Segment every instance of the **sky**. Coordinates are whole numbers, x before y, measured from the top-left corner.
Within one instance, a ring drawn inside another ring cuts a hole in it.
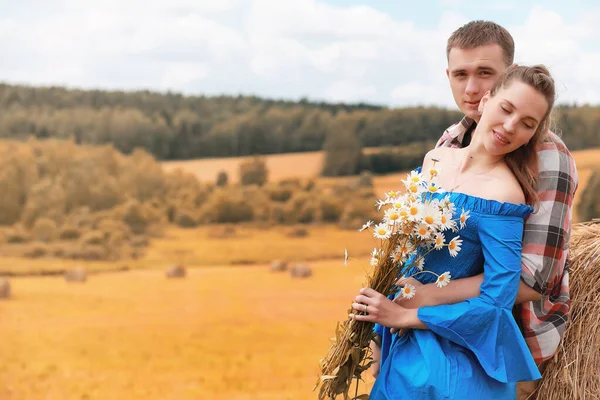
[[[0,0],[0,82],[34,85],[55,85],[87,89],[172,91],[192,95],[255,95],[267,98],[355,103],[364,102],[392,107],[419,106],[441,106],[455,109],[445,73],[446,65],[445,46],[448,36],[459,26],[476,19],[492,20],[507,28],[515,38],[517,63],[547,65],[557,81],[558,103],[600,104],[600,1],[552,0],[495,2],[470,0],[208,0]]]

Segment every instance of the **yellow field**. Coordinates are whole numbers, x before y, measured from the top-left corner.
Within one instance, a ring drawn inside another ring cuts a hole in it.
[[[324,356],[337,321],[346,318],[346,311],[358,289],[363,285],[368,254],[376,243],[368,234],[340,230],[332,226],[312,226],[308,238],[291,238],[286,235],[290,227],[265,230],[246,225],[236,227],[236,236],[228,239],[211,238],[212,227],[187,230],[170,227],[163,238],[155,239],[144,258],[129,263],[85,263],[90,271],[110,270],[126,265],[134,269],[128,272],[94,274],[86,284],[67,284],[61,277],[34,277],[12,278],[13,299],[0,302],[0,353],[4,357],[0,366],[0,400],[164,399],[267,400],[305,400],[317,398],[312,390],[318,374],[318,360]],[[0,270],[18,272],[65,269],[81,262],[46,259],[31,260],[0,258]],[[309,280],[294,280],[286,273],[271,273],[267,263],[274,258],[309,262],[315,273]],[[579,167],[581,192],[593,166],[600,164],[600,150],[575,153]],[[181,280],[166,280],[164,268],[173,263],[183,263],[190,267],[188,278]],[[378,195],[397,187],[401,174],[374,178]],[[343,265],[343,248],[348,248],[351,256],[348,267]]]
[[[145,399],[178,400],[191,399],[238,400],[247,399],[315,399],[312,389],[318,374],[318,360],[325,354],[337,320],[345,318],[345,310],[363,281],[364,273],[359,262],[351,262],[346,268],[338,261],[314,263],[314,276],[306,280],[294,280],[286,273],[271,273],[266,266],[192,269],[188,279],[166,281],[161,269],[96,275],[84,285],[68,284],[58,278],[16,278],[12,280],[15,295],[12,300],[0,303],[0,354],[4,355],[0,368],[0,400]]]

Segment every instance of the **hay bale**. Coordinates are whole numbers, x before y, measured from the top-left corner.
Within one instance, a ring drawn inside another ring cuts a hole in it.
[[[81,283],[85,283],[87,279],[87,273],[85,269],[80,267],[78,268],[74,268],[66,271],[64,275],[65,280],[66,282]]]
[[[11,291],[10,282],[5,278],[0,278],[0,300],[3,299],[9,299],[11,295]]]
[[[537,391],[536,398],[541,399],[587,400],[600,399],[600,377],[598,372],[600,368],[600,324],[597,319],[600,314],[600,248],[600,219],[587,223],[574,226],[570,242],[570,293],[571,297],[570,322],[556,355],[548,362],[543,374],[543,379]]]
[[[184,278],[186,275],[186,268],[182,265],[174,265],[170,267],[169,267],[166,272],[166,277],[169,278]]]
[[[224,225],[226,226],[216,227],[214,228],[209,231],[208,235],[210,238],[214,238],[223,239],[234,237],[236,236],[236,229],[234,226],[230,225]]]
[[[291,238],[300,238],[309,236],[309,230],[305,227],[299,226],[301,227],[295,227],[290,230],[287,232],[287,236]]]
[[[307,278],[311,276],[312,276],[312,270],[308,265],[304,264],[294,264],[290,269],[290,274],[292,278]]]
[[[271,264],[270,270],[273,272],[282,272],[287,270],[288,266],[286,261],[278,260],[274,260]]]

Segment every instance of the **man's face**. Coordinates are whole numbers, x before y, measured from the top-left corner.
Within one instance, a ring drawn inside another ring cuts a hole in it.
[[[484,94],[491,89],[498,78],[508,67],[504,62],[502,48],[497,44],[494,43],[470,49],[452,48],[449,53],[447,74],[455,102],[461,111],[467,116],[475,120],[479,119],[478,109],[480,101]]]

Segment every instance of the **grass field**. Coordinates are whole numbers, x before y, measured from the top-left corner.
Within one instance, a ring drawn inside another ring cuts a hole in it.
[[[357,291],[363,285],[369,252],[377,243],[367,234],[358,234],[355,230],[344,231],[328,225],[310,227],[307,238],[288,237],[289,226],[265,230],[250,225],[236,226],[236,236],[226,239],[213,237],[210,226],[193,229],[168,228],[163,238],[155,239],[143,258],[129,263],[86,263],[89,271],[109,270],[128,265],[132,270],[91,275],[86,284],[68,284],[60,277],[11,277],[13,296],[9,301],[0,301],[0,354],[4,355],[0,368],[0,400],[91,400],[95,399],[170,400],[206,399],[225,400],[305,400],[317,398],[312,390],[318,375],[318,360],[325,355],[337,321],[346,319],[346,311]],[[67,269],[81,262],[45,259],[0,258],[0,270],[22,272]],[[268,263],[275,258],[308,262],[315,274],[309,279],[295,280],[287,273],[270,273]],[[593,167],[600,164],[600,149],[575,153],[580,175],[580,194]],[[189,277],[181,280],[166,280],[163,269],[173,263],[183,263],[189,267]],[[398,187],[401,174],[374,178],[377,194]],[[315,162],[301,172],[318,171],[316,153],[300,155]],[[274,168],[281,177],[298,167]],[[350,255],[348,267],[343,265],[343,248],[348,248]],[[200,164],[189,165],[200,174],[207,173]],[[287,156],[272,156],[285,164]],[[367,376],[367,389],[373,380]]]
[[[364,270],[359,262],[351,262],[346,268],[338,261],[313,263],[314,276],[306,280],[294,280],[286,273],[271,273],[267,266],[193,269],[185,280],[166,280],[160,269],[96,275],[84,285],[68,284],[59,278],[16,278],[12,280],[15,295],[11,301],[1,302],[0,350],[4,360],[0,365],[0,400],[149,399],[173,400],[198,399],[230,400],[261,399],[315,399],[315,393],[311,391],[318,376],[318,360],[325,354],[337,320],[345,318],[345,311],[356,291],[363,284]]]

